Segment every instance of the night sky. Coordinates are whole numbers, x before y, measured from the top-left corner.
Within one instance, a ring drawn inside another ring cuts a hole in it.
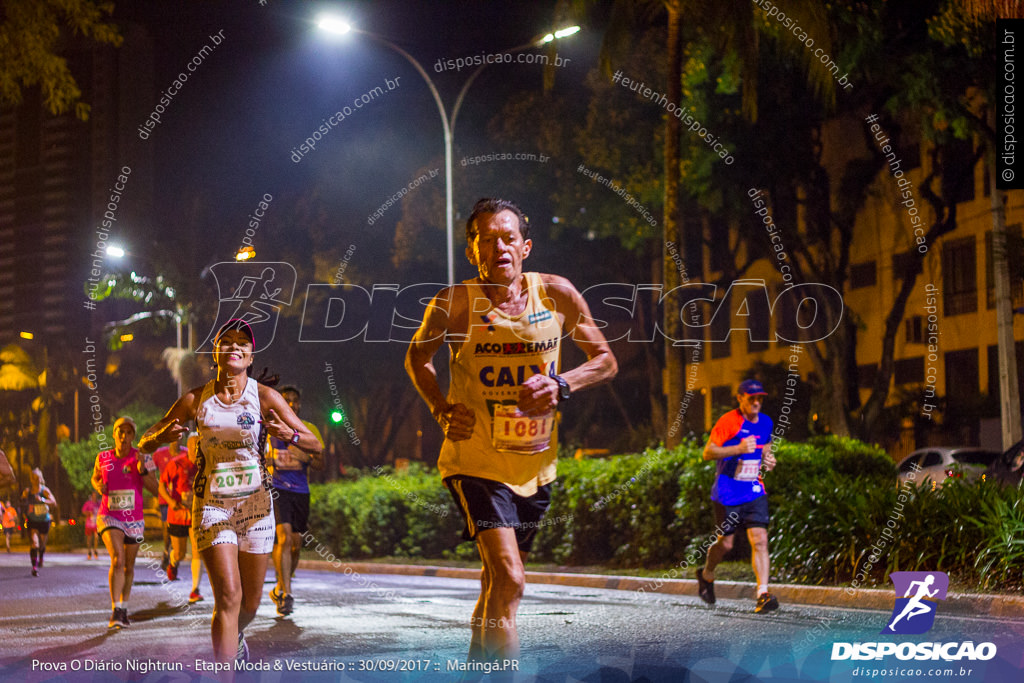
[[[315,26],[324,11],[346,17],[355,27],[385,37],[415,56],[436,83],[449,115],[458,92],[475,67],[438,72],[437,61],[507,50],[553,30],[554,2],[326,2],[247,2],[119,2],[114,16],[122,25],[141,24],[152,42],[152,87],[129,92],[131,116],[124,115],[122,127],[133,133],[118,165],[151,155],[154,204],[137,211],[145,217],[118,235],[134,253],[147,253],[150,261],[170,262],[197,281],[204,266],[234,258],[262,196],[274,197],[252,240],[259,261],[293,261],[299,272],[298,292],[312,282],[329,282],[335,267],[314,273],[313,254],[329,254],[335,265],[353,245],[346,281],[379,282],[446,282],[444,232],[436,231],[436,253],[423,253],[424,265],[413,273],[396,274],[390,265],[401,201],[368,226],[367,217],[426,169],[441,169],[428,189],[443,200],[444,151],[441,119],[423,78],[396,52],[359,34],[329,35]],[[513,92],[542,92],[542,67],[523,63],[487,66],[470,89],[458,117],[454,147],[456,281],[476,275],[463,256],[465,214],[480,195],[507,195],[500,173],[490,173],[482,183],[459,161],[469,155],[509,152],[539,152],[532,142],[520,148],[492,142],[487,129]],[[295,346],[301,308],[286,312],[273,346],[256,361],[282,373],[284,381],[315,388],[305,404],[317,412],[317,401],[326,401],[319,361],[363,353],[352,345]],[[595,67],[601,40],[600,27],[584,26],[582,31],[559,44],[558,54],[572,61],[556,72],[555,91],[579,92],[579,102],[586,102],[585,78]],[[310,150],[296,157],[301,144],[330,117],[370,90],[393,79],[400,86],[345,117]],[[224,36],[170,100],[144,141],[135,133],[190,60],[217,35]],[[553,216],[527,198],[509,197],[524,203],[541,246]],[[531,269],[565,272],[565,255],[539,248],[529,264]],[[525,162],[506,165],[510,172],[536,174],[540,184],[553,182],[551,166]],[[432,225],[443,225],[443,202],[427,217]],[[207,307],[216,304],[216,289],[206,277]],[[318,220],[319,242],[302,221]],[[400,368],[404,348],[394,347],[392,361]],[[612,255],[594,252],[599,261]]]

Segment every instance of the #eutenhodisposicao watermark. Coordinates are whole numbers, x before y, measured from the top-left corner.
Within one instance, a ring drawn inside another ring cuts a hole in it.
[[[613,74],[612,81],[617,84],[640,95],[664,108],[666,112],[680,120],[687,128],[689,132],[695,133],[723,160],[726,165],[732,165],[735,160],[728,148],[721,142],[720,138],[709,133],[707,129],[699,120],[695,119],[688,109],[668,100],[665,95],[651,89],[643,82],[639,82],[624,75],[619,70]]]
[[[121,169],[109,191],[108,203],[104,208],[103,219],[95,231],[97,239],[94,250],[90,255],[92,259],[92,265],[86,282],[87,298],[82,305],[88,310],[95,310],[96,306],[95,302],[103,275],[106,256],[106,252],[110,231],[117,221],[117,214],[123,194],[126,189],[132,169],[126,164]]]
[[[644,206],[629,193],[626,188],[620,185],[615,181],[587,168],[582,162],[577,168],[577,172],[591,178],[596,182],[609,188],[625,201],[628,205],[632,207],[653,227],[657,227],[657,221]]]
[[[902,160],[896,154],[895,146],[877,122],[879,117],[871,113],[865,120],[881,152],[884,156],[891,174],[896,181],[900,204],[905,208],[910,225],[913,230],[918,253],[927,254],[928,248],[925,237],[925,230],[922,217],[916,203],[913,192],[913,185],[902,169]]]

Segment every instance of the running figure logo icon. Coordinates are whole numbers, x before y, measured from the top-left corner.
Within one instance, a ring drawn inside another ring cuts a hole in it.
[[[218,312],[208,337],[196,349],[196,353],[212,353],[213,337],[223,324],[232,319],[240,319],[249,324],[255,339],[253,354],[268,348],[273,340],[282,307],[291,305],[297,282],[297,273],[291,264],[284,262],[220,262],[209,267],[218,288]]]
[[[943,572],[907,572],[891,572],[890,577],[893,582],[896,596],[895,605],[889,622],[881,634],[922,634],[931,629],[934,623],[937,600],[945,600],[948,588],[948,576]]]

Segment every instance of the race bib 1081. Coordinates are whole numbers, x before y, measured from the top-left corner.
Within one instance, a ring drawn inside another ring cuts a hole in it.
[[[528,455],[539,453],[549,448],[555,415],[553,410],[539,417],[531,417],[524,414],[515,405],[495,405],[492,423],[492,444],[496,450]]]

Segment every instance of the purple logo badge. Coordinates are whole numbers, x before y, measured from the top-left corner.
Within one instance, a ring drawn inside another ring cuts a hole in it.
[[[949,580],[945,572],[893,572],[889,575],[893,583],[896,596],[895,605],[889,623],[881,634],[923,634],[933,627],[938,600],[946,599]]]

